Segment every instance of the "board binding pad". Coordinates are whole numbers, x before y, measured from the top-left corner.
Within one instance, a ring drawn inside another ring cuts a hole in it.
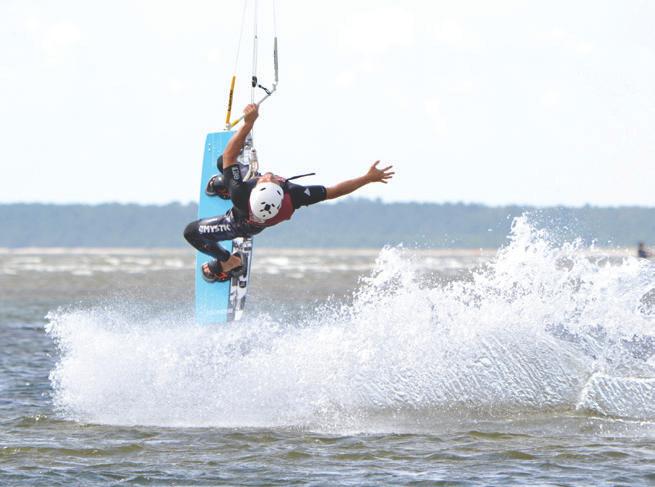
[[[228,281],[209,283],[202,278],[202,265],[213,258],[201,252],[196,252],[195,275],[195,300],[196,322],[200,324],[216,324],[241,319],[244,310],[252,260],[253,243],[251,238],[237,238],[233,240],[220,242],[225,249],[232,253],[238,251],[242,252],[246,259],[246,271],[242,276],[234,277]],[[205,193],[206,186],[210,178],[218,172],[217,163],[218,158],[222,155],[227,144],[234,132],[229,131],[208,134],[206,140],[203,161],[198,212],[198,219],[224,215],[232,206],[231,200],[225,200],[217,196],[210,196]],[[237,161],[243,176],[248,171],[252,148],[252,138],[249,136]]]

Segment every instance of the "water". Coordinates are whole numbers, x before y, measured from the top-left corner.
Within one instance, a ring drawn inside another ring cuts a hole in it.
[[[434,485],[438,483],[468,485],[652,485],[655,481],[655,265],[620,253],[589,249],[538,230],[522,218],[515,223],[511,243],[497,254],[472,251],[420,251],[399,248],[376,251],[257,251],[247,320],[213,328],[193,325],[192,252],[167,250],[59,251],[4,251],[0,256],[0,478],[3,485],[141,484],[226,485]]]

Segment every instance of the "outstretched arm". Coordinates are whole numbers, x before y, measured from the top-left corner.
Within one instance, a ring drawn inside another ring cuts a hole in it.
[[[392,178],[395,173],[391,171],[392,165],[379,170],[377,167],[380,161],[376,161],[370,168],[364,176],[344,181],[333,186],[326,188],[326,199],[334,199],[351,193],[367,184],[375,182],[380,182],[385,184]]]
[[[255,121],[258,117],[258,106],[255,104],[248,104],[244,110],[244,123],[238,131],[229,141],[223,153],[223,169],[224,169],[235,164],[238,156],[243,148],[246,138],[254,126]]]

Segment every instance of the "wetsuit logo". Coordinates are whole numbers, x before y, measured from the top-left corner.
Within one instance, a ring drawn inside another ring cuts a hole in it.
[[[239,181],[241,178],[241,174],[239,168],[235,165],[231,167],[232,175],[232,176],[235,181]]]
[[[198,230],[200,234],[220,232],[225,232],[229,231],[229,225],[225,224],[218,224],[214,225],[199,225],[199,230]]]

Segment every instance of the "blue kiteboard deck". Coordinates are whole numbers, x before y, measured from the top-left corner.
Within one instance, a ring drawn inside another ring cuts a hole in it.
[[[233,252],[238,250],[245,254],[247,259],[247,271],[243,276],[224,282],[207,283],[202,277],[202,265],[213,258],[200,252],[196,252],[195,285],[196,322],[200,324],[216,324],[240,319],[244,309],[251,264],[252,260],[252,238],[238,238],[231,241],[224,241],[220,244],[228,251]],[[227,144],[234,132],[226,131],[208,134],[206,140],[203,160],[198,211],[198,219],[222,216],[232,207],[231,199],[225,200],[217,196],[208,196],[205,192],[207,183],[212,176],[218,173],[217,160],[222,154]],[[249,151],[250,147],[246,147],[239,158],[239,163],[248,164]]]

